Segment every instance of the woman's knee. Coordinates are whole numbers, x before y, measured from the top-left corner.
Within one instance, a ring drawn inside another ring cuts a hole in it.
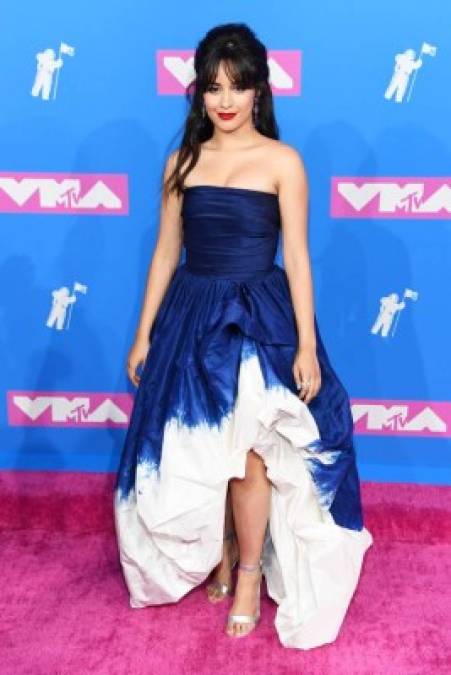
[[[250,449],[247,454],[245,472],[245,480],[249,482],[259,482],[263,479],[266,479],[266,466],[264,461],[261,456],[252,449]]]
[[[246,489],[251,489],[255,485],[260,485],[264,482],[268,482],[266,471],[266,466],[261,456],[252,449],[247,452],[245,468],[245,474],[244,478],[232,478],[229,482],[229,488],[240,487]]]

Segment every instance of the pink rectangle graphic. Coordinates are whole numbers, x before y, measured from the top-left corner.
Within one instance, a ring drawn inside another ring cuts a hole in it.
[[[161,95],[181,95],[185,94],[187,87],[195,79],[194,60],[194,50],[178,50],[162,49],[157,51],[156,57],[157,79],[157,92]],[[293,96],[299,96],[301,91],[301,50],[268,50],[268,65],[270,73],[269,81],[274,95]]]
[[[89,428],[124,427],[128,426],[133,403],[133,396],[127,393],[79,392],[33,391],[7,391],[7,400],[8,422],[10,426],[68,427]]]
[[[127,215],[129,210],[128,191],[128,176],[124,174],[105,174],[18,172],[0,172],[0,212],[7,213],[35,213],[58,214],[97,215]]]
[[[355,434],[367,434],[389,436],[398,436],[446,438],[451,437],[451,403],[439,401],[397,400],[352,399],[351,404]]]
[[[352,177],[331,177],[331,199],[330,216],[337,218],[411,219],[449,219],[451,212],[451,177],[371,177],[356,176]]]

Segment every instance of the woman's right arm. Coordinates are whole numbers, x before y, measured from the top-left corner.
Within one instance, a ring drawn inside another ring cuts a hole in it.
[[[179,261],[183,242],[181,215],[181,206],[183,197],[172,192],[167,197],[163,194],[160,211],[160,220],[158,236],[154,251],[149,266],[140,319],[136,330],[134,342],[130,350],[127,361],[127,371],[130,379],[137,387],[140,379],[136,372],[137,367],[145,362],[150,345],[149,336],[154,320]],[[164,172],[164,181],[172,171],[178,151],[174,151],[168,158]]]

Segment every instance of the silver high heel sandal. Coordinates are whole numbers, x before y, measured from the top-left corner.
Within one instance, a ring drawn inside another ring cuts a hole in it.
[[[228,637],[244,637],[250,634],[260,620],[260,591],[262,576],[262,562],[261,560],[256,564],[252,564],[248,565],[239,563],[239,569],[248,572],[253,572],[257,570],[259,571],[260,577],[258,586],[257,607],[255,614],[250,615],[228,614],[227,628],[236,624],[251,624],[253,628],[242,634],[237,634],[231,635],[227,630]]]
[[[214,604],[221,601],[226,597],[232,595],[232,591],[231,586],[225,583],[219,582],[218,580],[214,580],[208,584],[206,588],[207,592],[207,596],[210,602]],[[224,541],[231,540],[234,538],[234,532],[232,531],[224,536]],[[238,555],[233,561],[231,565],[230,571],[232,572],[239,560]],[[210,597],[209,592],[214,591],[214,596]]]

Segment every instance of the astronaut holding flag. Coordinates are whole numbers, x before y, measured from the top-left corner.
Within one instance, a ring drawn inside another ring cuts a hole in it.
[[[52,306],[46,324],[50,328],[56,328],[57,330],[68,329],[70,324],[72,308],[77,299],[76,292],[86,295],[88,291],[88,286],[77,281],[73,285],[72,294],[67,286],[63,286],[52,291]]]
[[[32,87],[31,94],[34,98],[39,96],[44,100],[49,100],[53,82],[53,77],[56,72],[55,83],[53,94],[53,99],[55,99],[59,72],[64,63],[61,57],[62,55],[75,56],[75,49],[62,41],[59,48],[58,56],[56,56],[54,49],[50,48],[44,50],[36,55],[37,63],[37,68],[34,82]]]
[[[394,335],[401,311],[406,307],[406,298],[417,302],[419,295],[418,291],[409,288],[405,288],[403,296],[400,302],[399,295],[395,292],[380,298],[380,308],[378,316],[370,330],[373,335],[380,333],[381,337],[387,337],[391,332],[391,336]]]
[[[418,59],[416,57],[415,50],[411,49],[407,49],[402,53],[396,54],[395,59],[395,68],[390,82],[384,94],[385,99],[390,100],[395,93],[395,100],[398,104],[402,102],[406,93],[410,77],[413,73],[407,98],[407,101],[409,101],[416,75],[419,69],[423,64],[421,57],[423,55],[435,56],[437,51],[436,47],[426,42],[423,42]]]

